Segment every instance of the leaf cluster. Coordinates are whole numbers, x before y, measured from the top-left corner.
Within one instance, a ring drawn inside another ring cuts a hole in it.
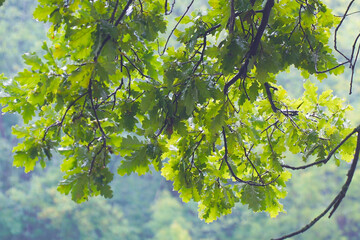
[[[190,15],[177,18],[178,24],[184,27],[172,29],[180,47],[174,48],[158,36],[168,30],[163,1],[140,0],[84,1],[41,0],[33,15],[37,20],[50,23],[49,37],[51,42],[43,44],[44,55],[27,54],[23,57],[29,69],[21,72],[12,80],[1,77],[0,86],[4,94],[0,101],[5,107],[2,112],[18,112],[23,118],[25,125],[13,127],[13,134],[22,140],[14,149],[14,165],[30,172],[38,161],[44,167],[52,157],[53,151],[59,152],[64,158],[61,168],[65,177],[57,189],[64,194],[71,194],[73,200],[80,203],[92,196],[101,195],[108,198],[113,194],[109,186],[113,176],[108,167],[113,155],[123,157],[117,172],[121,175],[135,173],[142,175],[154,169],[173,182],[174,188],[185,202],[193,200],[199,203],[199,216],[209,222],[231,212],[237,201],[256,211],[267,211],[272,218],[284,210],[279,200],[286,196],[286,183],[291,177],[285,157],[289,152],[301,155],[304,162],[315,159],[315,165],[327,163],[333,155],[337,164],[340,160],[351,161],[355,141],[345,117],[346,111],[351,109],[329,91],[318,94],[315,85],[309,81],[304,82],[304,95],[297,99],[290,98],[285,89],[277,84],[277,74],[293,66],[301,70],[304,77],[314,75],[319,79],[325,78],[327,73],[317,73],[327,69],[334,74],[340,74],[344,67],[338,64],[328,45],[331,29],[339,22],[325,5],[317,0],[304,2],[291,0],[276,2],[272,0],[240,1],[210,0],[208,12],[193,11]]]

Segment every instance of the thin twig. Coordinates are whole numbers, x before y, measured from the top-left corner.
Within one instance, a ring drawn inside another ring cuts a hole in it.
[[[235,173],[232,168],[228,160],[228,153],[227,140],[224,126],[222,132],[224,143],[225,152],[223,158],[232,176],[237,182],[247,184],[253,186],[267,186],[271,184],[277,180],[280,175],[278,177],[271,181],[267,183],[261,184],[258,183],[253,181],[248,181],[240,179]]]
[[[49,130],[51,128],[55,126],[62,126],[63,123],[67,114],[67,113],[74,104],[83,97],[89,93],[86,92],[82,94],[72,102],[69,105],[66,109],[64,114],[63,115],[61,119],[61,121],[58,121],[54,123],[47,127],[46,127],[43,138],[41,139],[44,141],[46,137],[47,133]]]
[[[311,167],[315,165],[324,164],[326,164],[340,147],[348,140],[351,136],[360,131],[360,125],[356,128],[341,141],[328,155],[326,158],[309,164],[297,167],[291,166],[284,164],[280,165],[284,168],[295,170],[305,169]]]
[[[325,70],[319,71],[317,68],[317,60],[316,58],[315,60],[315,72],[318,74],[327,73],[335,69],[348,63],[350,62],[348,61],[346,61],[335,66],[331,68]],[[316,57],[317,58],[317,54]]]
[[[186,10],[183,14],[170,33],[168,37],[162,52],[160,55],[161,56],[165,53],[168,43],[172,35],[177,28],[180,23],[187,13],[192,5],[194,1],[195,0],[192,0],[189,5],[188,5]]]
[[[91,162],[89,170],[88,175],[91,175],[93,171],[94,166],[96,158],[103,150],[104,149],[106,150],[106,139],[104,139],[100,149],[98,152],[96,152]],[[106,153],[106,151],[104,152]],[[105,159],[105,156],[104,157]]]
[[[346,59],[349,61],[351,60],[339,50],[338,51],[337,42],[337,36],[338,30],[339,30],[347,15],[347,14],[355,0],[352,0],[349,4],[344,14],[344,15],[341,20],[337,27],[336,27],[334,35],[334,49],[341,55]]]
[[[122,87],[123,83],[123,79],[121,79],[121,83],[120,84],[115,90],[115,91],[110,94],[102,101],[96,105],[96,109],[97,108],[106,102],[110,97],[114,96],[114,105],[116,101],[116,97],[117,91],[119,91]]]
[[[173,0],[173,2],[171,6],[170,11],[168,11],[168,0],[165,0],[164,9],[165,7],[165,15],[170,15],[172,12],[175,4],[175,0]]]
[[[102,135],[106,140],[107,136],[104,131],[102,127],[99,119],[97,114],[97,110],[96,110],[92,95],[92,80],[93,82],[92,75],[89,81],[88,90],[88,92],[89,96],[92,109],[94,113],[95,119],[97,123]]]
[[[263,179],[262,179],[261,175],[254,164],[253,163],[249,157],[246,149],[245,146],[243,146],[244,152],[246,158],[250,163],[253,168],[256,172],[261,182],[264,183]],[[248,152],[250,153],[252,148],[253,148],[254,145],[252,145],[249,150]]]
[[[278,122],[279,124],[279,120],[276,120],[276,121],[265,128],[261,133],[261,134],[268,130],[270,128],[274,126],[275,125],[276,126]]]
[[[359,44],[355,59],[353,63],[351,63],[351,71],[352,69],[350,84],[350,89],[349,93],[350,95],[352,94],[352,90],[353,80],[355,72],[355,68],[359,54],[360,48],[360,44]],[[351,61],[353,59],[353,55],[355,48],[355,46],[360,36],[360,34],[359,34],[354,42],[353,49],[351,57]]]
[[[347,14],[341,15],[343,16],[335,15],[334,16],[334,17],[338,17],[342,18],[353,15],[353,14],[357,14],[360,13],[360,11],[355,11]]]
[[[124,65],[123,67],[126,69],[128,76],[128,98],[130,98],[131,94],[131,82],[132,80],[130,72],[127,66]]]
[[[122,56],[124,56],[135,69],[144,77],[147,78],[154,80],[154,78],[150,77],[151,76],[145,74],[129,59],[129,57],[128,57],[123,53],[122,52]]]
[[[206,43],[207,39],[206,40],[206,35],[204,35],[203,38],[203,47],[201,53],[200,59],[198,60],[193,68],[192,74],[194,74],[196,71],[198,67],[203,60],[206,47]]]

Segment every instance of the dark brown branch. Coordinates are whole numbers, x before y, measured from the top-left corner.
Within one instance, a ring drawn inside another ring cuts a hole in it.
[[[280,165],[284,168],[295,170],[305,169],[316,165],[322,164],[326,164],[340,147],[348,140],[351,136],[360,131],[360,125],[356,128],[341,141],[328,155],[326,158],[309,164],[297,167],[295,167],[284,164]]]
[[[193,68],[193,69],[192,73],[194,74],[202,61],[203,61],[205,51],[206,47],[206,40],[207,42],[206,36],[208,35],[204,35],[203,38],[203,47],[201,52],[200,59],[198,60]]]
[[[354,41],[352,48],[351,58],[350,56],[351,62],[353,59],[357,43],[358,39],[359,41],[360,34],[358,34]]]
[[[229,34],[232,34],[234,30],[235,22],[235,11],[234,0],[231,0],[230,9],[231,13],[230,11],[230,16],[228,22]]]
[[[253,145],[252,145],[249,150],[248,152],[247,151],[245,147],[246,146],[243,146],[244,152],[246,158],[250,163],[253,168],[257,174],[261,182],[264,183],[263,179],[262,179],[261,175],[257,169],[256,167],[251,160],[248,155],[248,153],[249,152],[250,154],[252,147],[253,149]]]
[[[337,36],[338,30],[339,30],[347,15],[347,14],[355,0],[352,0],[349,4],[344,14],[344,15],[341,20],[337,27],[336,27],[334,35],[334,49],[347,60],[350,61],[350,59],[344,54],[339,50],[338,51],[337,42]]]
[[[163,55],[165,52],[169,41],[172,35],[177,28],[180,23],[187,13],[192,5],[194,1],[195,0],[192,0],[188,6],[187,7],[187,8],[179,20],[176,24],[175,26],[170,33],[167,39],[163,50],[161,54],[159,55]]]
[[[141,1],[142,0],[138,0],[139,2],[140,8],[140,12],[143,13],[143,5]]]
[[[79,100],[83,97],[89,93],[87,92],[86,92],[82,94],[72,102],[69,105],[66,109],[64,114],[63,115],[61,119],[61,121],[58,121],[54,123],[47,127],[46,127],[43,138],[41,139],[44,141],[46,137],[47,133],[49,130],[51,128],[55,126],[62,126],[68,111],[69,111],[72,106]]]
[[[336,68],[346,64],[349,63],[349,67],[351,68],[351,72],[350,87],[349,93],[351,96],[352,92],[352,88],[355,71],[355,67],[358,57],[360,49],[360,45],[358,46],[358,50],[355,54],[357,43],[358,40],[360,36],[360,34],[358,34],[358,35],[354,41],[352,49],[351,56],[350,57],[346,56],[343,52],[338,49],[337,42],[337,38],[338,32],[340,28],[345,20],[347,16],[351,15],[352,13],[348,14],[349,11],[351,7],[355,0],[352,0],[348,5],[346,10],[335,30],[334,39],[334,48],[340,55],[346,59],[346,61],[334,67],[327,70],[321,71],[317,71],[316,60],[315,63],[315,67],[316,73],[325,73],[330,71]],[[354,53],[355,55],[355,59],[354,58]]]
[[[357,143],[353,161],[349,170],[347,174],[347,179],[338,195],[337,194],[336,201],[333,206],[333,208],[329,215],[329,219],[337,209],[340,204],[344,198],[347,192],[350,185],[356,169],[357,163],[359,158],[360,150],[360,132],[357,132]]]
[[[355,11],[347,14],[341,15],[343,16],[335,15],[333,16],[337,17],[344,18],[344,17],[351,16],[351,15],[360,13],[360,11]]]
[[[227,98],[226,102],[227,101],[228,101],[236,113],[239,113],[239,109],[238,111],[230,99],[228,95]]]
[[[195,147],[192,153],[191,167],[194,166],[198,171],[201,175],[203,175],[202,171],[197,167],[194,161],[195,159],[195,153],[198,148],[205,137],[205,134],[203,134],[200,140],[197,142]],[[203,132],[201,131],[199,134],[200,134]]]
[[[221,27],[221,24],[218,24],[214,26],[205,31],[203,35],[207,35],[211,32],[215,30],[220,27]]]
[[[274,127],[270,134],[271,136],[269,136],[269,134],[267,130],[266,129],[266,134],[269,146],[271,151],[274,156],[275,156],[275,151],[274,153],[273,147],[271,142],[271,138],[273,134],[275,130],[275,129]]]
[[[357,143],[354,155],[354,158],[350,168],[347,174],[347,179],[343,186],[341,190],[325,210],[308,224],[306,226],[301,229],[297,231],[273,240],[281,240],[289,238],[300,234],[308,230],[309,229],[316,223],[326,214],[332,209],[332,210],[329,215],[329,219],[331,217],[333,213],[334,213],[345,196],[350,185],[355,172],[357,163],[359,158],[360,150],[360,136],[359,129],[357,129]]]
[[[337,65],[336,66],[326,70],[320,71],[318,71],[317,66],[317,59],[315,59],[315,71],[317,74],[322,73],[326,73],[339,67],[343,65],[348,64],[351,69],[350,89],[349,92],[350,96],[352,94],[352,90],[353,80],[355,72],[355,66],[357,62],[358,57],[360,48],[360,44],[356,53],[357,54],[355,54],[357,43],[360,37],[360,34],[358,34],[354,41],[352,48],[351,56],[350,57],[346,57],[343,53],[342,55],[343,57],[344,55],[347,60],[346,61]],[[355,60],[354,57],[354,53],[355,55]],[[318,56],[316,55],[315,55],[316,57]]]
[[[245,60],[237,74],[228,82],[225,84],[224,89],[224,94],[227,94],[228,92],[229,87],[234,84],[237,80],[242,79],[246,77],[248,69],[247,69],[251,58],[255,56],[260,43],[262,37],[266,28],[270,17],[270,13],[272,8],[274,5],[274,0],[267,0],[267,1],[264,8],[262,12],[263,16],[259,27],[255,36],[254,40],[251,45],[249,50],[246,55]]]
[[[93,170],[95,164],[96,158],[103,150],[104,148],[106,152],[106,139],[104,139],[100,149],[98,152],[96,152],[91,162],[89,170],[88,175],[92,175],[90,174],[94,171]]]
[[[165,128],[168,124],[167,116],[166,118],[163,125],[162,126],[162,127],[155,132],[155,138],[159,137],[162,133]]]
[[[199,36],[202,36],[203,38],[203,45],[202,43],[196,51],[195,49],[195,53],[190,57],[190,60],[194,58],[196,55],[200,53],[200,59],[198,61],[197,60],[195,65],[193,68],[193,72],[192,70],[193,75],[194,75],[196,71],[199,66],[203,61],[206,48],[207,44],[207,35],[221,26],[221,24],[218,24],[214,26],[205,31],[204,33]],[[193,63],[194,61],[183,62],[182,64]],[[200,51],[201,47],[202,48],[201,53]]]
[[[118,7],[119,1],[120,0],[117,0],[113,11],[110,19],[110,23],[112,23],[114,21],[116,12]]]
[[[359,54],[360,48],[360,44],[359,44],[355,59],[351,65],[351,71],[352,71],[351,73],[350,88],[349,94],[351,95],[352,94],[352,90],[353,80],[355,72],[355,68]],[[355,46],[360,36],[360,35],[359,33],[355,41],[354,42],[351,58],[352,61],[353,59],[353,54],[355,50]]]
[[[172,12],[175,4],[175,0],[173,2],[171,6],[170,11],[168,11],[168,0],[165,0],[164,9],[165,7],[165,15],[170,15]]]
[[[110,97],[114,96],[114,104],[115,106],[116,99],[116,95],[118,91],[122,88],[123,83],[123,79],[121,79],[121,83],[120,84],[115,90],[115,91],[110,94],[102,101],[95,106],[96,108],[96,109],[107,101]]]
[[[291,32],[290,33],[289,37],[288,38],[288,42],[290,40],[292,36],[299,24],[299,20],[295,25]]]
[[[142,92],[132,99],[131,102],[132,103],[138,100],[138,98],[139,100],[141,96],[145,94],[146,91],[142,91]]]
[[[312,53],[314,50],[308,37],[308,36],[305,31],[303,27],[302,28],[301,19],[301,9],[304,8],[306,10],[304,6],[302,5],[300,5],[299,12],[299,28],[303,33],[303,35],[308,44]],[[305,4],[308,6],[311,6],[307,4]]]
[[[97,139],[102,141],[102,145],[99,151],[95,153],[95,154],[91,162],[90,167],[88,174],[89,176],[92,173],[96,159],[96,158],[105,148],[104,152],[106,155],[106,144],[107,146],[106,139],[108,138],[103,129],[97,113],[96,104],[95,106],[92,94],[92,88],[93,80],[91,75],[89,82],[88,89],[88,94],[90,99],[91,107],[93,111],[95,119],[97,123],[99,129],[101,133],[101,137]],[[105,155],[104,157],[104,166],[105,164]]]
[[[247,92],[245,85],[246,83],[245,82],[246,80],[244,79],[246,78],[242,79],[242,86],[244,90],[246,96],[249,101],[251,100]]]
[[[227,140],[224,126],[222,132],[224,143],[225,152],[224,155],[223,160],[224,160],[231,174],[231,175],[237,182],[247,184],[253,186],[267,186],[271,184],[277,180],[280,175],[278,177],[271,181],[267,183],[261,184],[258,183],[253,181],[248,181],[240,179],[235,173],[232,168],[228,160],[228,153]]]
[[[82,116],[83,118],[83,113],[85,109],[87,97],[86,95],[85,97],[82,108],[79,114],[73,118],[73,122],[77,121],[76,120],[81,118]]]
[[[92,95],[92,84],[93,80],[92,77],[89,81],[88,89],[88,93],[90,100],[91,106],[94,113],[95,119],[97,123],[101,133],[104,139],[105,142],[107,137],[107,136],[104,131],[102,127],[99,119],[97,113],[97,109],[95,107],[94,101]]]
[[[131,82],[132,80],[130,72],[127,66],[124,65],[123,67],[126,69],[128,77],[128,98],[130,98],[131,94]]]
[[[87,146],[87,150],[90,151],[90,147],[93,143],[93,142],[101,140],[101,137],[96,137],[90,141]]]
[[[285,116],[290,119],[291,123],[296,127],[299,128],[295,121],[292,118],[292,116],[294,116],[298,115],[298,111],[294,110],[289,110],[285,104],[286,110],[283,110],[275,106],[270,89],[273,88],[274,90],[278,90],[277,88],[272,86],[267,82],[265,82],[264,85],[266,93],[272,109],[275,113],[278,111],[279,111]]]
[[[276,90],[278,89],[272,86],[267,82],[265,82],[264,85],[266,91],[267,97],[270,103],[271,107],[274,113],[275,112],[276,114],[277,110],[279,110],[275,105],[272,98],[272,94],[270,90],[270,88],[274,88],[272,89]]]
[[[128,58],[130,57],[128,57],[123,53],[121,53],[122,55],[123,56],[127,59],[132,66],[144,77],[147,78],[154,80],[153,78],[145,74]]]
[[[315,59],[315,71],[317,74],[326,73],[331,71],[339,67],[348,63],[350,62],[348,61],[346,61],[337,65],[336,66],[325,70],[319,71],[317,68],[317,62]]]
[[[265,128],[261,133],[263,133],[269,129],[270,128],[274,126],[276,127],[276,126],[279,122],[279,120],[276,120],[276,121]]]
[[[114,25],[117,26],[123,18],[124,17],[126,13],[133,1],[134,0],[128,0],[128,1],[122,12],[118,18]]]
[[[97,62],[97,58],[98,58],[102,50],[105,45],[111,38],[110,34],[108,34],[101,44],[94,58],[94,62]],[[122,12],[115,23],[114,26],[117,26],[123,18],[125,16],[126,12],[129,8],[133,0],[129,0],[126,5]]]

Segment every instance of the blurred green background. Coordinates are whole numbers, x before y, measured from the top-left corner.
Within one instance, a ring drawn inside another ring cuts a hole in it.
[[[326,166],[301,172],[294,172],[292,180],[288,184],[288,197],[282,201],[287,212],[274,219],[263,213],[254,214],[244,206],[238,205],[232,214],[210,224],[205,223],[198,219],[196,203],[184,204],[173,189],[171,182],[166,182],[157,172],[140,177],[135,175],[123,177],[116,176],[112,185],[114,195],[113,199],[94,198],[80,205],[73,203],[69,197],[59,194],[56,189],[62,175],[59,166],[62,160],[55,157],[44,170],[38,168],[33,172],[26,174],[20,169],[12,167],[12,155],[11,150],[17,141],[11,134],[11,125],[21,124],[21,119],[14,115],[0,115],[0,239],[18,240],[65,239],[145,239],[172,240],[205,239],[209,240],[222,239],[268,239],[297,230],[309,222],[323,210],[330,203],[342,186],[349,166],[343,162],[338,169],[332,161]],[[7,0],[0,10],[0,72],[10,77],[23,68],[21,55],[27,52],[40,51],[41,44],[46,38],[46,25],[35,22],[32,18],[32,12],[36,5],[36,0]],[[331,240],[360,239],[360,173],[358,168],[347,196],[331,219],[325,218],[307,232],[292,239],[322,239]],[[354,106],[354,111],[348,115],[354,126],[360,123],[360,72],[358,67],[352,96],[348,97],[350,70],[338,77],[331,77],[318,84],[320,90],[331,88],[348,102]],[[348,51],[360,29],[360,13],[351,15],[342,28],[340,36],[340,48]],[[297,70],[293,70],[289,73],[279,75],[279,82],[294,96],[301,94],[303,79]],[[326,0],[336,15],[341,16],[347,6],[348,0]],[[182,1],[175,4],[176,13],[180,14],[189,1]],[[202,9],[207,5],[204,1],[197,1],[192,9]],[[111,166],[115,173],[119,162],[119,158],[114,157]],[[360,11],[360,1],[356,2],[351,12]],[[286,161],[299,163],[296,156],[289,156]]]

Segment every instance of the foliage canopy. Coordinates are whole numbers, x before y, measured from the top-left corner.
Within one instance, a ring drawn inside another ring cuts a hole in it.
[[[24,55],[25,62],[29,67],[10,80],[0,76],[2,112],[17,112],[23,117],[24,125],[13,127],[13,134],[22,140],[14,149],[14,166],[25,168],[25,172],[32,171],[38,162],[44,168],[56,150],[64,158],[60,168],[65,174],[57,189],[64,194],[70,194],[74,201],[80,203],[92,196],[101,195],[109,199],[113,194],[109,184],[114,176],[107,166],[115,154],[122,157],[117,173],[121,175],[136,173],[141,175],[153,170],[160,171],[167,180],[173,181],[174,188],[185,202],[193,200],[199,203],[199,216],[209,222],[230,213],[236,202],[241,202],[254,211],[267,211],[272,218],[284,210],[278,199],[286,197],[286,183],[291,177],[290,169],[297,170],[328,163],[332,157],[337,165],[341,159],[352,163],[344,188],[327,210],[335,210],[346,193],[356,166],[359,150],[355,136],[360,128],[351,129],[344,115],[351,107],[347,106],[329,90],[317,94],[317,87],[309,80],[305,81],[303,96],[297,99],[291,98],[285,89],[277,83],[277,74],[288,70],[291,65],[300,70],[306,80],[311,74],[322,80],[329,74],[342,74],[345,65],[349,65],[353,73],[358,54],[357,38],[349,55],[342,54],[336,47],[336,34],[347,13],[341,18],[335,17],[322,1],[266,0],[240,1],[210,0],[208,11],[190,11],[193,0],[171,28],[167,25],[175,6],[167,1],[126,0],[40,0],[33,16],[38,20],[50,23],[49,35],[50,43],[43,43],[44,56],[33,53]],[[335,26],[335,49],[346,60],[339,64],[328,44],[331,30]],[[288,153],[299,154],[307,165],[296,167],[290,166],[285,157]]]

